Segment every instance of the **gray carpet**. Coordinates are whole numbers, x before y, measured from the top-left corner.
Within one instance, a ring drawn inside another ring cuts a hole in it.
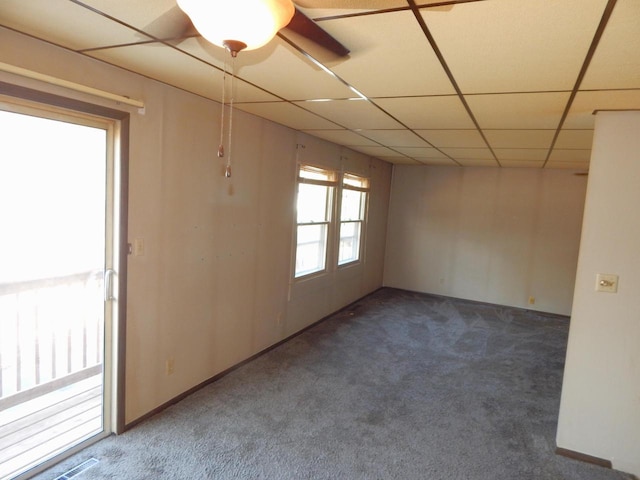
[[[560,479],[601,480],[633,478],[618,472],[554,455],[555,433],[568,328],[568,318],[390,289],[383,289],[228,375],[119,437],[109,437],[35,478],[50,480],[92,456],[101,461],[76,479],[471,479]]]

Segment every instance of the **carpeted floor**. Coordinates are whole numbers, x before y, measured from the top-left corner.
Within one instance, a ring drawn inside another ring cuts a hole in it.
[[[50,480],[90,457],[100,461],[76,479],[385,479],[478,480],[548,479],[607,480],[633,478],[618,472],[554,455],[555,436],[568,327],[568,318],[384,288],[227,376],[120,436],[107,438],[35,478]]]

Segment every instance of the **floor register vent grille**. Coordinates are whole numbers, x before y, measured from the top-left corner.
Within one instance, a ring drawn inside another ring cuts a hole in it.
[[[53,480],[70,480],[100,462],[96,458],[91,458],[85,461],[59,476]]]

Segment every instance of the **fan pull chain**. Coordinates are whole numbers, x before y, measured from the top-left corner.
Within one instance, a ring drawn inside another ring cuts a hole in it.
[[[235,77],[235,55],[232,55],[231,62],[231,84],[230,88],[231,90],[229,103],[230,107],[229,116],[228,141],[228,150],[227,163],[225,171],[225,177],[230,179],[231,175],[231,171],[232,133],[233,117],[234,99]]]
[[[225,89],[227,74],[227,66],[226,55],[225,57],[223,67],[223,82],[222,91],[221,110],[220,133],[220,141],[218,150],[217,154],[219,158],[224,158],[224,150],[223,141],[224,137],[225,101]]]

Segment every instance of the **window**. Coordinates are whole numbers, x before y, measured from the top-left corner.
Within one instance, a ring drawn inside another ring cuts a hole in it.
[[[342,188],[340,210],[339,245],[338,254],[338,265],[342,265],[348,263],[358,261],[360,258],[361,241],[366,212],[366,208],[368,187],[368,179],[351,174],[345,173],[342,179]]]
[[[297,215],[297,240],[295,270],[295,278],[325,270],[330,226],[332,219],[332,212],[334,189],[336,182],[334,173],[323,169],[307,166],[300,166],[298,178]]]
[[[367,196],[369,189],[369,182],[367,178],[348,173],[343,173],[340,182],[338,172],[301,164],[299,168],[298,179],[295,278],[326,271],[329,257],[334,267],[356,262],[361,259],[361,248],[365,227]]]

